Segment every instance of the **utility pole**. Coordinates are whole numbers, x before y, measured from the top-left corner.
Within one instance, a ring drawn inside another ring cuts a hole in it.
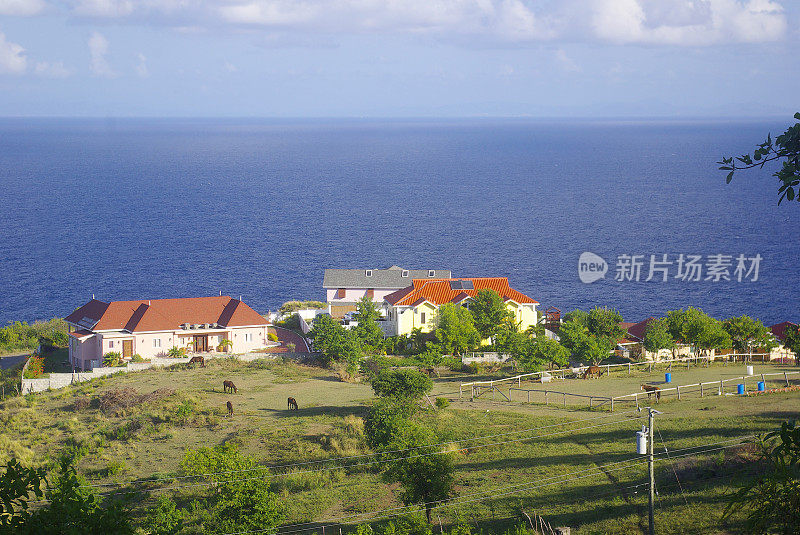
[[[648,461],[649,483],[649,498],[648,505],[649,509],[648,518],[648,531],[649,535],[655,535],[654,516],[655,481],[654,474],[654,469],[653,440],[654,436],[653,431],[654,415],[656,411],[649,406],[648,423]]]

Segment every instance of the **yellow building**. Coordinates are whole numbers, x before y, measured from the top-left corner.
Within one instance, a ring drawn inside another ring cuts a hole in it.
[[[386,319],[381,323],[386,336],[408,335],[414,328],[420,328],[424,333],[435,330],[438,307],[446,303],[452,303],[464,306],[481,290],[488,289],[496,291],[503,299],[508,309],[513,313],[522,331],[537,323],[537,301],[510,287],[508,279],[504,277],[483,278],[431,279],[413,279],[412,285],[385,296],[383,303]]]

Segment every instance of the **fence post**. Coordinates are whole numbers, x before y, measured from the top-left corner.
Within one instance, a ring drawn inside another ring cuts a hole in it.
[[[677,394],[677,399],[680,400],[680,386],[679,384],[676,388]]]
[[[723,394],[724,388],[723,380],[721,379],[720,378],[720,383],[719,394],[720,396]]]
[[[593,398],[591,395],[589,398],[589,406],[590,410],[592,408],[592,404]]]
[[[545,390],[545,405],[548,405],[548,392],[549,391]]]
[[[764,382],[765,388],[766,390],[766,383],[764,374],[762,372],[761,376],[763,384]]]
[[[459,387],[459,401],[462,401],[462,390],[463,388],[461,384]]]
[[[787,388],[788,387],[790,386],[788,378],[788,375],[786,371],[784,371],[784,375]]]
[[[530,390],[528,390],[527,393],[527,402],[530,403]]]
[[[567,406],[566,401],[566,393],[564,393],[563,396],[563,404],[565,408]]]
[[[631,365],[629,362],[627,366],[628,368],[628,375],[630,375],[631,371]]]
[[[703,384],[701,381],[700,386],[700,395],[702,399],[703,396]]]
[[[611,407],[610,412],[613,412],[614,408],[614,398],[612,397],[610,401]]]
[[[639,406],[638,397],[638,393],[637,393],[635,394],[634,395],[635,401],[637,409],[637,411],[640,407]]]
[[[522,388],[521,387],[521,376],[518,376],[518,387]]]
[[[652,373],[653,365],[653,364],[651,361],[649,364],[649,373]]]
[[[610,364],[608,364],[607,367],[607,375],[610,375]]]

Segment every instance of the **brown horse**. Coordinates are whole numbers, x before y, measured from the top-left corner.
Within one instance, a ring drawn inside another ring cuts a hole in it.
[[[643,384],[640,389],[643,391],[648,392],[648,398],[650,398],[654,392],[655,393],[657,401],[660,401],[660,396],[661,392],[659,387],[647,384]]]
[[[200,356],[194,356],[189,360],[188,364],[195,364],[199,363],[201,368],[205,368],[205,361],[204,357]]]
[[[583,379],[587,379],[595,376],[599,378],[604,374],[603,370],[598,366],[593,366],[588,367],[583,376]]]
[[[288,410],[298,410],[298,406],[297,402],[294,397],[289,397],[287,401],[288,406]]]
[[[228,417],[231,417],[233,414],[233,406],[231,402],[232,401],[227,401],[227,407]]]
[[[224,380],[223,383],[223,388],[224,392],[238,393],[238,389],[237,388],[233,382],[229,380]]]

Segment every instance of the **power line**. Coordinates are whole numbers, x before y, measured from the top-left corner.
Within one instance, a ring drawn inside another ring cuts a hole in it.
[[[273,470],[354,459],[381,456],[397,453],[401,453],[439,446],[444,446],[523,433],[556,427],[609,418],[621,415],[636,413],[639,411],[634,410],[626,412],[582,419],[508,432],[474,437],[400,449],[348,456],[337,457],[278,465],[270,465],[238,470],[233,470],[181,476],[154,478],[146,478],[128,481],[125,485],[206,477],[217,475],[239,473],[263,470]],[[373,463],[357,463],[349,465],[318,469],[322,471],[368,465]],[[107,483],[105,484],[85,485],[80,488],[98,488],[112,486],[121,486],[117,484]],[[315,470],[288,472],[281,474],[270,474],[274,476],[291,475],[302,473],[307,473]],[[489,444],[476,446],[453,451],[504,444],[509,442],[498,442]],[[540,437],[536,436],[517,440],[518,441]],[[634,419],[643,417],[638,415]],[[581,430],[587,428],[577,428]]]
[[[622,470],[646,463],[638,457],[634,457],[621,461],[577,471],[572,471],[570,475],[579,474],[594,470],[594,472],[576,477],[566,478],[554,476],[550,478],[540,479],[535,484],[525,483],[487,490],[450,499],[427,503],[422,505],[433,505],[432,509],[457,505],[461,505],[496,497],[512,494],[522,491],[583,479],[612,471]],[[225,535],[240,535],[252,533],[266,533],[271,531],[283,535],[317,529],[321,523],[332,523],[393,511],[390,515],[382,517],[372,517],[364,519],[371,522],[396,516],[405,510],[418,508],[420,504],[410,505],[410,506],[390,508],[312,522],[282,526],[279,532],[274,529],[254,530],[234,532]],[[692,456],[750,443],[745,442],[681,454],[676,457]],[[745,436],[718,442],[685,448],[676,451],[682,451],[731,442],[745,438],[752,438],[752,436]],[[492,496],[466,500],[462,499],[485,494],[491,492]],[[316,524],[313,526],[287,531],[282,528],[306,526]],[[626,466],[621,466],[614,468],[607,468],[612,466],[626,463],[630,463]],[[538,484],[542,481],[556,479],[544,484]],[[506,490],[498,495],[498,490]],[[655,456],[665,455],[660,453]]]

